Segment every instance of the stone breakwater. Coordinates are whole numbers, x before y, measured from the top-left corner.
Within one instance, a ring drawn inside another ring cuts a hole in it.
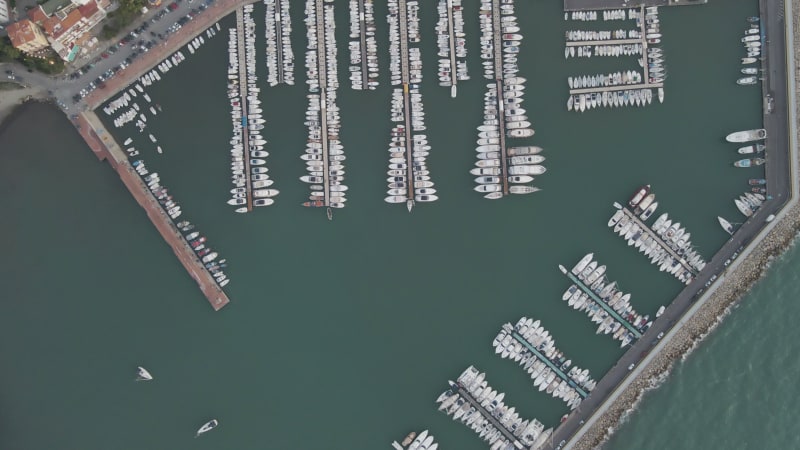
[[[731,309],[753,286],[765,274],[772,259],[780,255],[791,246],[800,233],[800,204],[795,204],[756,247],[747,256],[743,256],[737,267],[726,271],[724,282],[719,285],[695,314],[684,323],[669,342],[665,342],[663,347],[645,367],[641,367],[639,374],[593,425],[574,445],[573,449],[584,450],[600,448],[608,439],[617,427],[636,406],[646,392],[659,386],[667,376],[676,361],[683,358],[692,350],[721,322]],[[800,60],[800,2],[794,1],[792,7],[792,16],[794,20],[795,59]],[[800,79],[800,66],[794,66],[796,79]],[[794,175],[800,177],[800,172]]]

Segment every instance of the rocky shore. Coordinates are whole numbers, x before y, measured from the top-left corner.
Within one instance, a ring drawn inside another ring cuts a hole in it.
[[[726,281],[717,288],[695,314],[685,322],[670,341],[664,343],[662,348],[645,367],[641,367],[638,375],[593,425],[571,448],[579,450],[597,449],[603,445],[625,417],[633,410],[646,392],[658,386],[668,375],[675,362],[682,358],[689,352],[723,320],[727,313],[752,287],[765,273],[771,260],[785,251],[794,241],[800,232],[800,202],[791,208],[758,245],[746,257],[742,257],[737,267],[728,270]],[[793,2],[795,58],[800,61],[800,2]],[[800,80],[800,67],[795,66],[795,78]]]

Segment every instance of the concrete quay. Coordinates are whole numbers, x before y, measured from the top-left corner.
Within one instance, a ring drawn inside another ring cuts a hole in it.
[[[588,397],[553,434],[553,438],[542,449],[592,449],[601,446],[629,411],[635,407],[645,391],[654,387],[668,374],[674,362],[696,346],[719,323],[726,313],[764,275],[771,260],[785,251],[797,237],[800,230],[800,205],[798,201],[798,137],[796,111],[796,77],[800,75],[794,59],[800,56],[798,22],[784,21],[785,16],[800,21],[800,8],[795,0],[760,0],[761,29],[766,32],[762,60],[767,78],[764,83],[765,93],[774,100],[775,108],[764,110],[764,125],[770,136],[766,143],[772,151],[768,154],[767,185],[772,198],[737,230],[698,275],[696,281],[684,289],[641,340],[619,360]],[[767,216],[775,214],[775,219],[768,223]]]
[[[94,112],[85,112],[75,116],[73,122],[88,145],[100,160],[106,160],[118,173],[122,181],[131,193],[134,198],[145,211],[148,217],[178,258],[181,263],[189,274],[195,281],[216,312],[229,303],[229,299],[197,256],[181,232],[177,228],[131,165],[126,154],[104,127]]]

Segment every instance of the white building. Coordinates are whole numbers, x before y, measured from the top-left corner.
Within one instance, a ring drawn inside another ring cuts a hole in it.
[[[10,13],[7,0],[0,0],[0,24],[4,24],[9,22],[10,20]]]

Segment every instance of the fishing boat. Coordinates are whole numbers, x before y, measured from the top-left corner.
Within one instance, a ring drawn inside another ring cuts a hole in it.
[[[738,149],[738,153],[741,154],[747,154],[758,153],[762,152],[765,148],[765,145],[761,144],[754,144],[756,145],[751,145],[742,147]]]
[[[765,185],[766,183],[766,179],[760,178],[762,179],[749,179],[748,182],[749,185],[754,186]]]
[[[754,76],[747,76],[749,77],[744,77],[737,79],[736,83],[739,85],[754,85],[758,82],[758,78]]]
[[[628,203],[631,208],[636,207],[644,198],[648,194],[650,189],[650,185],[645,185],[638,188],[635,194],[631,198]]]
[[[212,420],[206,423],[198,429],[198,430],[195,437],[197,437],[217,427],[219,423],[216,419],[212,419]]]
[[[762,158],[751,158],[749,159],[744,159],[734,162],[735,167],[745,168],[755,166],[760,166],[766,161]]]
[[[767,133],[765,129],[755,129],[749,130],[735,132],[730,134],[725,137],[728,142],[746,142],[764,139],[767,137]]]
[[[731,223],[725,219],[720,216],[718,216],[718,220],[721,227],[727,232],[731,235],[733,234],[734,230],[734,229]]]
[[[136,381],[149,381],[153,380],[153,378],[151,374],[144,368],[138,365],[137,370],[137,376]]]

